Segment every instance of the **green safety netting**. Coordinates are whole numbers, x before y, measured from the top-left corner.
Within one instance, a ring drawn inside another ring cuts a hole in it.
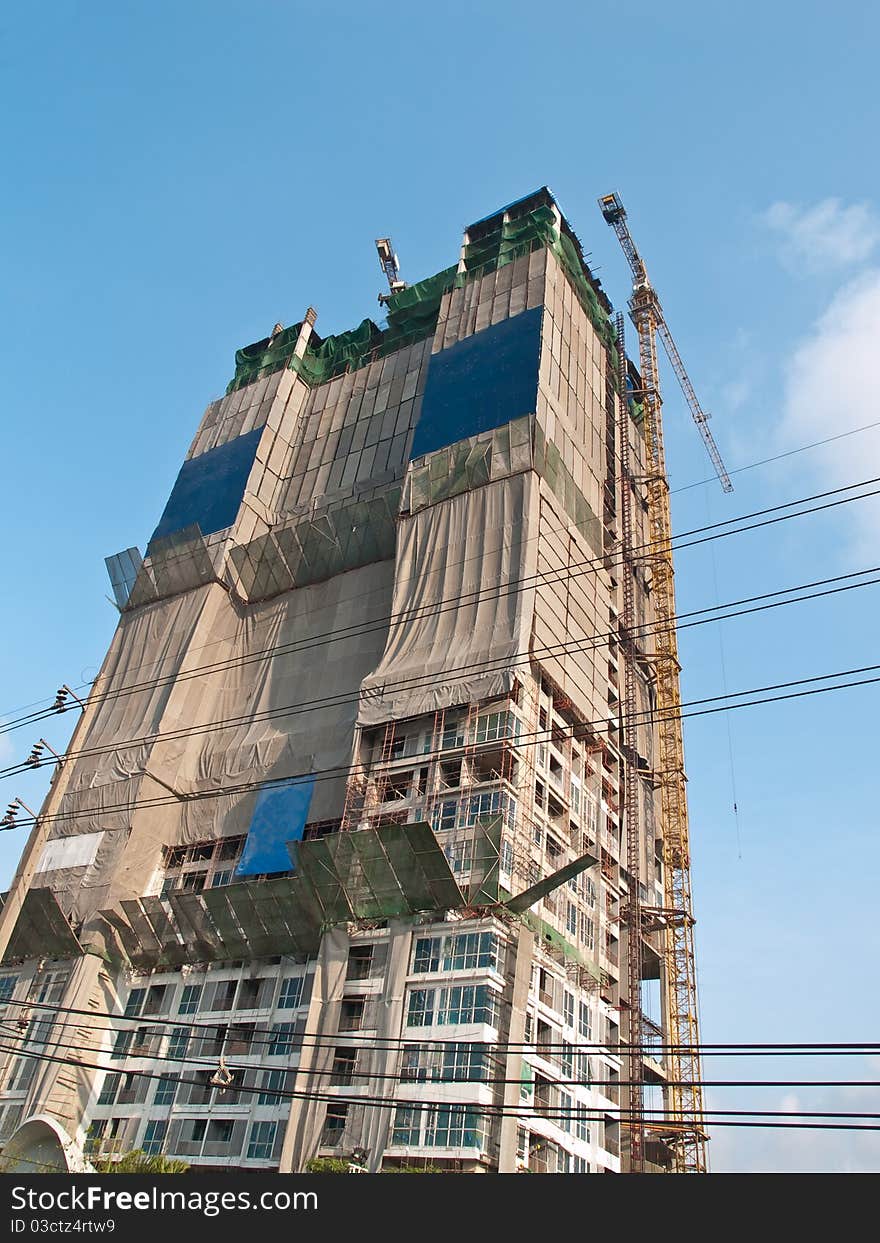
[[[384,330],[367,317],[357,328],[322,339],[314,334],[302,358],[295,357],[294,351],[302,324],[297,324],[281,332],[270,342],[270,338],[236,351],[236,372],[226,392],[232,392],[285,367],[295,370],[310,386],[319,385],[348,370],[354,370],[429,336],[435,328],[443,293],[452,288],[457,268],[451,267],[411,286],[390,297],[386,303],[387,326]]]
[[[615,331],[610,318],[599,299],[575,242],[564,229],[558,229],[554,210],[546,203],[498,226],[464,247],[464,272],[452,266],[391,296],[386,303],[387,327],[381,328],[367,317],[354,329],[322,339],[314,333],[302,359],[293,354],[302,323],[286,328],[275,336],[237,350],[235,357],[235,374],[226,391],[230,393],[289,366],[311,386],[320,385],[348,370],[354,370],[427,337],[435,330],[441,299],[446,292],[508,264],[518,258],[544,246],[552,250],[570,278],[577,297],[610,353],[612,383],[616,388],[617,356]]]
[[[637,426],[641,427],[644,421],[645,411],[644,403],[637,402],[632,398],[628,398],[628,405],[629,413],[632,420]]]

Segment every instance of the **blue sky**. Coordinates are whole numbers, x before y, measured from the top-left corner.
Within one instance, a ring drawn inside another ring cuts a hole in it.
[[[372,239],[390,233],[411,281],[454,263],[464,225],[545,182],[553,188],[616,306],[628,296],[627,268],[594,200],[617,188],[729,469],[880,419],[871,369],[880,333],[880,217],[875,56],[880,18],[871,3],[672,4],[414,4],[186,3],[55,3],[6,10],[0,21],[5,136],[2,217],[6,295],[0,308],[5,384],[0,711],[18,709],[95,675],[115,625],[103,556],[149,538],[205,405],[226,387],[236,349],[316,305],[322,335],[376,315],[381,280]],[[704,1040],[709,1041],[868,1041],[877,1032],[874,790],[876,686],[686,723]],[[690,699],[878,662],[875,587],[802,605],[683,634],[683,697]],[[880,511],[865,502],[681,553],[676,570],[681,612],[879,563]],[[712,486],[674,494],[673,527],[679,531],[880,473],[880,437],[875,429],[737,476],[733,497]],[[872,1133],[718,1130],[711,1144],[714,1169],[876,1169],[880,1143]],[[714,1108],[880,1109],[875,1089],[743,1089],[711,1091]],[[708,1078],[879,1078],[863,1059],[752,1060],[707,1063]],[[668,452],[673,489],[707,478],[707,460],[670,375],[665,376]],[[0,760],[20,760],[34,739],[27,729],[0,739]],[[5,786],[34,805],[44,791],[46,770]],[[13,832],[0,839],[0,866],[7,881],[23,841]],[[44,728],[60,750],[67,717]]]

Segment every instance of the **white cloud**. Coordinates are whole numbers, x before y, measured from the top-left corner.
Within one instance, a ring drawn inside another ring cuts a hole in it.
[[[782,448],[792,448],[826,439],[880,420],[880,390],[876,384],[874,362],[880,341],[880,269],[871,269],[842,288],[793,353],[786,369],[783,393]],[[827,443],[796,461],[813,467],[816,490],[825,490],[880,475],[880,427]],[[868,558],[863,564],[875,564],[880,528],[880,502],[875,498],[842,507],[838,512],[846,516],[854,558]]]
[[[710,1127],[710,1168],[717,1172],[791,1173],[796,1172],[875,1172],[880,1166],[880,1132],[869,1130],[819,1129],[821,1124],[840,1124],[868,1128],[872,1120],[852,1117],[858,1113],[878,1114],[880,1095],[875,1087],[860,1087],[807,1089],[797,1095],[789,1093],[774,1099],[762,1098],[762,1103],[740,1101],[732,1106],[726,1101],[723,1107],[756,1108],[796,1113],[800,1111],[849,1114],[844,1118],[766,1118],[768,1122],[799,1122],[816,1125],[799,1128],[790,1125],[747,1128]]]
[[[868,260],[880,240],[880,223],[869,204],[861,203],[844,206],[839,198],[826,198],[810,208],[783,201],[775,202],[762,216],[763,223],[781,238],[781,255],[789,267],[815,272],[843,267]]]

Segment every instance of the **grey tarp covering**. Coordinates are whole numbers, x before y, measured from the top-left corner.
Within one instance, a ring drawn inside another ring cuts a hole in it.
[[[162,866],[162,848],[248,832],[260,785],[319,770],[335,770],[339,777],[317,781],[309,815],[314,821],[338,817],[342,811],[360,681],[377,664],[385,642],[394,562],[386,561],[354,569],[331,580],[293,590],[270,601],[248,606],[237,604],[217,582],[124,614],[74,749],[58,780],[59,803],[51,818],[51,838],[104,833],[94,860],[85,867],[61,868],[48,874],[64,910],[79,919],[140,895],[143,880]]]
[[[26,959],[34,957],[63,959],[79,955],[83,952],[79,942],[51,890],[46,888],[32,888],[26,894],[4,956],[4,961]]]
[[[538,510],[538,479],[532,471],[488,484],[428,507],[400,520],[391,626],[384,654],[374,673],[363,681],[358,720],[364,726],[423,714],[444,707],[503,694],[512,688],[515,659],[529,651],[534,591],[520,586],[522,580],[532,581],[536,566]]]

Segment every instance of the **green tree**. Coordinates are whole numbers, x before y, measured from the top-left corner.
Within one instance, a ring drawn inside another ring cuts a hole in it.
[[[149,1155],[140,1148],[124,1154],[117,1160],[106,1159],[95,1163],[95,1168],[98,1173],[107,1174],[180,1174],[188,1172],[190,1168],[188,1163],[159,1154]]]

